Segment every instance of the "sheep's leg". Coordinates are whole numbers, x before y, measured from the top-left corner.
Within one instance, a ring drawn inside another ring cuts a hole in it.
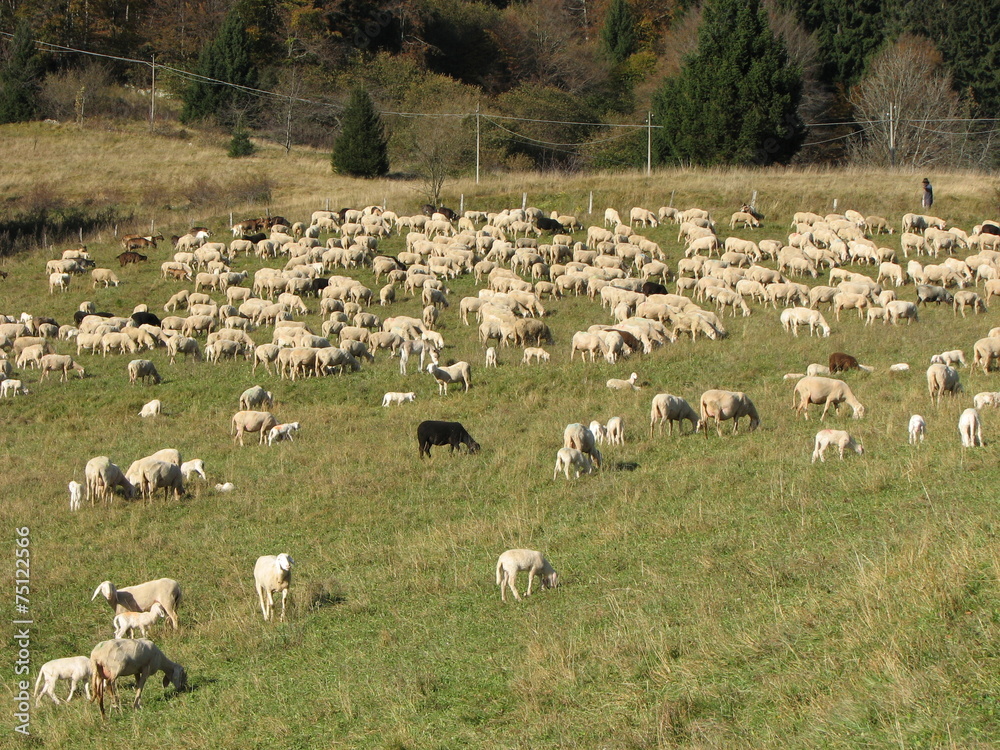
[[[72,698],[75,693],[78,681],[78,677],[71,677],[71,690],[66,700],[67,704]]]
[[[258,586],[258,596],[264,619],[266,622],[269,618],[268,607],[265,598],[265,592],[262,587]],[[268,593],[268,597],[270,596]]]
[[[287,588],[282,591],[282,607],[280,620],[284,621],[285,617],[286,601],[289,591]]]

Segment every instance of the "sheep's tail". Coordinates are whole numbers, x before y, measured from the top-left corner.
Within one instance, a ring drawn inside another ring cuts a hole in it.
[[[90,658],[91,672],[91,679],[90,683],[91,689],[91,694],[90,701],[93,702],[99,699],[102,716],[104,712],[103,702],[104,690],[103,667],[95,658]]]
[[[499,560],[496,567],[496,584],[501,585],[503,579],[502,572],[502,564]]]
[[[44,674],[44,670],[40,670],[36,682],[34,690],[34,696],[37,700],[39,693]]]

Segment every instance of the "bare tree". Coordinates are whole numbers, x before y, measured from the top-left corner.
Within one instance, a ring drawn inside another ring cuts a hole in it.
[[[951,75],[943,65],[941,56],[930,41],[920,37],[904,34],[895,43],[875,56],[865,77],[851,90],[849,98],[862,129],[850,143],[853,159],[870,165],[923,167],[947,161],[952,165],[964,155],[967,161],[970,132],[966,123],[956,121],[967,114],[952,86]]]

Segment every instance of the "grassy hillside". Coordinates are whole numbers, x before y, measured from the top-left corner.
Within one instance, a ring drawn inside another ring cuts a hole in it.
[[[944,307],[923,309],[915,326],[867,327],[846,313],[827,340],[784,334],[775,310],[754,305],[752,317],[726,319],[728,339],[679,342],[614,365],[567,360],[572,332],[612,320],[597,302],[575,297],[546,303],[555,340],[550,365],[521,367],[519,350],[500,350],[500,368],[486,371],[475,331],[458,318],[458,300],[477,291],[467,276],[450,282],[452,306],[443,314],[444,359],[472,362],[473,389],[441,397],[428,374],[399,375],[398,361],[381,355],[357,374],[289,382],[237,362],[169,364],[162,349],[148,354],[165,378],[160,386],[128,386],[125,357],[80,355],[88,375],[61,383],[24,371],[29,396],[0,401],[0,495],[5,526],[31,528],[32,684],[42,661],[88,652],[112,633],[110,608],[89,596],[105,578],[121,586],[169,575],[182,585],[179,632],[155,626],[153,639],[188,670],[192,690],[181,695],[150,680],[140,712],[128,707],[105,724],[86,701],[32,708],[31,732],[51,747],[104,748],[109,739],[214,747],[721,747],[994,746],[1000,741],[998,672],[997,454],[1000,416],[983,412],[986,448],[961,449],[956,421],[978,390],[1000,390],[998,375],[961,370],[966,395],[931,406],[923,373],[930,354],[960,346],[971,360],[972,344],[1000,321],[996,311],[963,319]],[[3,130],[15,158],[0,178],[6,196],[26,195],[42,184],[74,201],[102,194],[146,212],[166,235],[205,222],[224,240],[230,207],[239,217],[262,214],[264,205],[211,202],[168,211],[190,180],[211,180],[223,188],[246,176],[271,181],[270,211],[306,221],[313,208],[382,201],[403,214],[423,203],[410,182],[349,182],[331,177],[325,155],[274,152],[233,164],[211,143],[30,127]],[[606,206],[700,205],[724,221],[754,189],[768,220],[752,237],[783,237],[793,211],[853,208],[897,219],[916,206],[921,174],[719,171],[587,176],[519,175],[451,185],[448,204],[496,208],[521,202],[584,216],[591,189],[597,214]],[[85,298],[104,310],[127,314],[141,301],[157,312],[180,284],[157,276],[169,249],[156,250],[147,265],[121,270],[122,287],[96,291],[80,276],[66,295],[48,295],[44,263],[59,247],[6,260],[0,312],[46,314],[64,323]],[[66,486],[93,456],[106,455],[121,466],[168,445],[206,462],[209,483],[193,482],[185,499],[67,510]],[[877,370],[844,376],[868,410],[865,419],[827,418],[863,442],[867,453],[809,464],[818,418],[795,420],[786,372],[800,372],[836,351],[848,351]],[[651,396],[668,391],[696,403],[703,390],[717,387],[748,392],[763,418],[757,433],[648,436]],[[566,423],[624,418],[627,443],[605,448],[606,470],[569,483],[550,474]],[[277,419],[303,423],[293,444],[233,446],[227,430],[240,393],[255,382],[275,392]],[[492,571],[499,553],[514,546],[543,550],[560,574],[560,588],[502,605]],[[993,182],[981,175],[933,175],[940,214],[963,227],[995,214]],[[255,558],[283,551],[296,558],[287,622],[263,623],[252,588]],[[460,420],[483,446],[482,453],[417,459],[415,427],[423,419]],[[85,238],[99,265],[118,270],[113,236]],[[913,412],[927,417],[929,438],[919,449],[906,445],[906,423]],[[650,231],[674,263],[682,254],[673,227]],[[417,392],[416,403],[383,410],[380,397],[388,390]],[[604,381],[637,371],[641,392],[611,392]],[[420,315],[420,301],[404,294],[380,314]],[[163,400],[165,415],[141,421],[137,411],[152,397]],[[5,656],[1,684],[13,695],[13,669]],[[234,268],[255,271],[262,261],[240,257]],[[345,272],[377,288],[367,268]],[[229,495],[210,489],[223,480],[237,485]],[[888,373],[894,362],[910,362],[910,373]],[[322,323],[312,299],[309,325]],[[270,327],[252,336],[269,342]],[[151,203],[150,184],[164,191]]]

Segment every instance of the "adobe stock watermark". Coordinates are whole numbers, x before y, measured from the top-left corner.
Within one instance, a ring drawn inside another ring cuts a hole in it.
[[[14,720],[13,731],[25,735],[30,735],[30,688],[31,642],[30,630],[33,623],[30,610],[30,527],[15,528],[14,573],[14,598],[13,639],[15,646],[14,663],[15,687],[13,716]]]
[[[386,10],[382,10],[378,12],[360,28],[357,29],[352,40],[355,47],[361,50],[365,50],[371,45],[372,41],[383,33],[395,20],[395,16],[390,12]]]

